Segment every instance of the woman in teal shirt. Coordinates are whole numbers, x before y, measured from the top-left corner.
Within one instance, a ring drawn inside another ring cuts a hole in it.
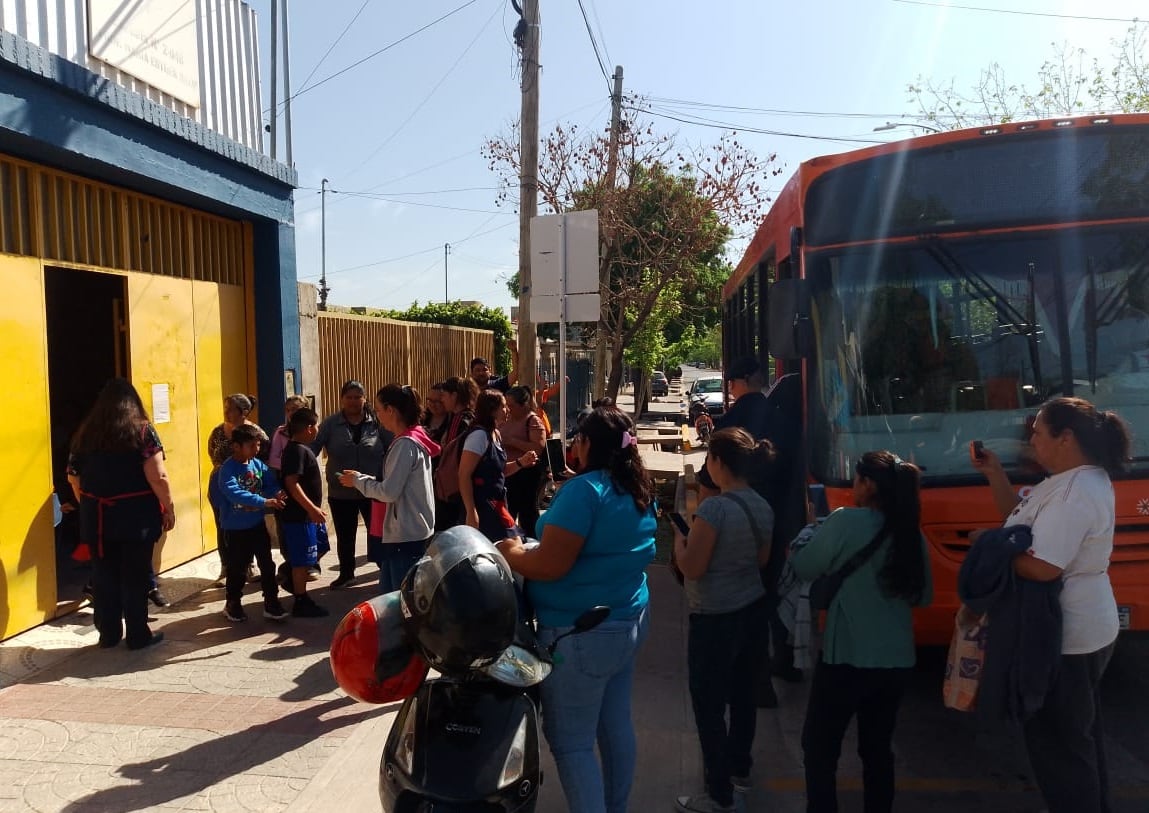
[[[611,616],[590,632],[564,638],[558,645],[555,670],[541,686],[544,729],[571,813],[625,813],[637,756],[630,697],[636,654],[646,635],[648,592],[645,569],[654,557],[655,508],[652,483],[641,461],[631,420],[615,408],[597,408],[581,422],[573,446],[582,473],[562,485],[540,523],[540,545],[532,550],[525,549],[520,538],[505,539],[498,546],[512,568],[527,580],[527,594],[538,618],[540,643],[548,645],[569,628],[580,614],[597,604],[611,607]],[[595,753],[596,741],[602,756],[601,767]]]
[[[792,566],[799,579],[810,580],[836,571],[873,540],[882,539],[874,553],[844,580],[828,611],[821,659],[815,669],[802,736],[804,756],[808,813],[837,812],[836,769],[844,734],[853,715],[858,717],[859,754],[863,763],[865,810],[869,813],[890,811],[894,796],[894,764],[891,743],[897,712],[915,657],[911,607],[928,605],[933,597],[927,550],[920,529],[919,468],[884,450],[865,453],[857,465],[853,485],[855,508],[838,509],[825,520],[810,543],[793,555]]]

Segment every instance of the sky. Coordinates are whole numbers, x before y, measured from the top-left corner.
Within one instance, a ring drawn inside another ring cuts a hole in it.
[[[431,0],[402,4],[382,0],[291,0],[290,13],[292,157],[300,178],[295,197],[298,279],[316,284],[322,265],[321,179],[328,179],[325,261],[331,304],[404,309],[414,301],[475,300],[500,308],[514,304],[504,282],[518,267],[518,215],[513,205],[497,204],[498,178],[479,151],[486,140],[506,134],[520,112],[518,53],[510,36],[518,17],[509,0]],[[562,121],[588,131],[610,126],[610,81],[615,64],[624,67],[624,93],[658,99],[658,111],[680,118],[698,116],[725,124],[796,134],[788,137],[739,131],[739,140],[762,157],[774,154],[785,172],[766,185],[776,192],[804,159],[922,133],[907,125],[875,133],[874,128],[917,114],[905,87],[921,77],[969,88],[986,65],[999,61],[1012,81],[1031,83],[1055,44],[1067,43],[1103,58],[1145,5],[1142,0],[816,0],[793,4],[776,0],[581,0],[605,72],[598,59],[578,0],[540,0],[540,133]],[[725,130],[651,115],[644,118],[688,146],[714,143]],[[270,120],[270,0],[250,0],[259,15],[265,119]],[[746,243],[734,241],[727,252],[736,264]],[[704,109],[682,102],[719,105],[743,110]]]

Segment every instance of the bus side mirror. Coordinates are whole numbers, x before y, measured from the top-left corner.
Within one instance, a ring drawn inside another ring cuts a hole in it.
[[[770,286],[768,296],[768,348],[771,355],[780,360],[798,360],[812,355],[814,342],[812,323],[809,315],[810,289],[806,279],[780,279]]]

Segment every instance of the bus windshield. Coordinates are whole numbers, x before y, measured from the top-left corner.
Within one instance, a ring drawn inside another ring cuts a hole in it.
[[[969,440],[981,439],[1015,476],[1036,475],[1028,461],[1027,422],[1044,400],[1059,395],[1079,395],[1103,409],[1113,408],[1134,427],[1149,419],[1149,226],[1071,227],[968,238],[928,236],[906,243],[828,249],[808,254],[805,269],[812,289],[811,312],[817,346],[810,429],[813,474],[826,482],[848,483],[861,452],[884,447],[922,466],[924,483],[974,478],[968,455]],[[1149,472],[1149,439],[1134,439],[1134,471]]]

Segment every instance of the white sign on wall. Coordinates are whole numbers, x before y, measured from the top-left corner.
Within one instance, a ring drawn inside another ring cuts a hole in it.
[[[90,55],[193,107],[201,106],[197,5],[196,0],[88,0],[89,51]]]

